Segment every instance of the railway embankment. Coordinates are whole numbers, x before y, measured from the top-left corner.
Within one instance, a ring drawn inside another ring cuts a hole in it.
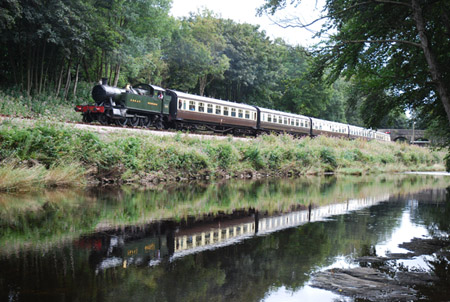
[[[318,175],[328,173],[360,175],[374,173],[389,173],[409,171],[443,171],[445,153],[420,147],[394,143],[386,143],[375,141],[351,140],[322,137],[297,139],[289,135],[265,135],[254,139],[214,138],[207,139],[179,132],[169,136],[156,135],[150,131],[116,131],[99,133],[88,129],[78,129],[73,125],[46,122],[26,123],[6,119],[0,123],[0,191],[21,191],[44,187],[65,186],[80,186],[105,183],[134,183],[147,184],[156,182],[185,181],[196,179],[234,178],[295,177],[305,175]]]

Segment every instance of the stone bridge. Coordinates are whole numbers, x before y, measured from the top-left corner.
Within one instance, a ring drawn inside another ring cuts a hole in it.
[[[391,138],[391,141],[405,141],[411,144],[430,144],[430,142],[428,138],[427,138],[425,134],[425,130],[409,129],[378,129],[378,131],[390,134]]]

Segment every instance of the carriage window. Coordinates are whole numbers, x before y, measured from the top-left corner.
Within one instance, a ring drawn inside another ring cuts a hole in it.
[[[232,117],[236,117],[236,110],[237,109],[233,108],[231,110],[231,115]]]
[[[193,101],[189,101],[189,110],[191,111],[195,111],[195,102]]]
[[[250,119],[250,112],[249,111],[245,111],[245,117],[246,119]]]
[[[211,104],[207,104],[207,113],[213,113],[213,105]]]
[[[293,119],[291,119],[291,125],[294,126],[295,120]]]
[[[179,107],[177,108],[182,109],[183,102],[181,101],[183,100],[179,100]]]
[[[216,108],[215,113],[220,115],[221,113],[221,109],[222,111],[221,106],[216,105]]]
[[[274,114],[273,119],[274,124],[275,123],[278,123],[277,115],[276,117]]]
[[[269,114],[267,117],[267,122],[272,122],[272,116]]]
[[[288,124],[288,120],[285,116],[284,118],[284,124],[287,125]]]
[[[238,112],[238,116],[239,118],[243,118],[243,110],[239,109]]]
[[[257,120],[257,116],[255,111],[253,114],[253,119],[256,120]]]
[[[228,116],[229,114],[228,107],[224,107],[223,110],[223,115]]]
[[[200,112],[204,112],[204,103],[199,103],[198,110]]]
[[[283,118],[282,117],[278,117],[278,121],[281,125],[283,122]]]
[[[297,128],[299,125],[299,120],[297,118],[296,121],[295,120],[296,123]]]

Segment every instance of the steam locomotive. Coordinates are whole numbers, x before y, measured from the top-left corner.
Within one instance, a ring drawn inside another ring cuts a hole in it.
[[[105,78],[101,84],[95,86],[91,92],[95,103],[90,105],[77,105],[75,110],[82,113],[84,122],[88,123],[97,121],[104,125],[111,124],[147,127],[153,127],[157,129],[171,129],[195,131],[200,130],[207,130],[219,133],[238,135],[256,135],[264,133],[287,133],[297,136],[310,136],[325,135],[350,138],[374,139],[382,141],[390,141],[390,135],[382,132],[342,123],[328,121],[311,117],[274,110],[250,105],[194,95],[149,84],[139,84],[133,87],[128,86],[124,89],[108,86]]]

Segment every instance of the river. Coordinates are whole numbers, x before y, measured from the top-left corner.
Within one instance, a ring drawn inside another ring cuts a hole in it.
[[[271,301],[358,301],[340,290],[322,289],[313,282],[315,274],[340,268],[349,269],[362,265],[354,259],[365,256],[383,256],[406,251],[398,245],[416,238],[447,238],[450,230],[450,178],[446,176],[420,175],[383,175],[366,177],[320,177],[293,179],[177,184],[143,188],[136,186],[91,188],[87,190],[52,190],[23,195],[0,194],[0,301]],[[405,270],[430,272],[437,255],[395,260],[395,265]],[[418,299],[433,300],[430,288],[447,285],[437,282],[414,292]]]

